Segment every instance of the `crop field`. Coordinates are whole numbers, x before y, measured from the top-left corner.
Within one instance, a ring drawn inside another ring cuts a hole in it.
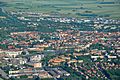
[[[62,14],[63,16],[74,17],[91,17],[102,16],[116,19],[120,19],[120,0],[0,0],[0,7],[4,8],[7,11],[18,11],[33,12],[37,12],[53,14]]]

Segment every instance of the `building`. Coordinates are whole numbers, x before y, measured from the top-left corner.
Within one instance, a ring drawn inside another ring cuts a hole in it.
[[[22,49],[21,51],[15,50],[0,50],[0,55],[2,53],[3,55],[3,53],[7,55],[9,57],[15,57],[21,54],[22,53]]]
[[[33,63],[33,67],[36,68],[41,68],[42,67],[42,63],[38,62],[37,63]]]

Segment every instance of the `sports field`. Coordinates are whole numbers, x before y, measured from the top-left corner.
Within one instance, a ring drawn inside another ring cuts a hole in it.
[[[52,14],[50,13],[55,14],[62,14],[63,16],[76,17],[90,17],[103,16],[116,19],[120,19],[120,0],[0,0],[1,4],[0,6],[4,8],[5,10],[10,11],[21,11],[38,12],[47,13]],[[5,5],[2,5],[3,4]]]

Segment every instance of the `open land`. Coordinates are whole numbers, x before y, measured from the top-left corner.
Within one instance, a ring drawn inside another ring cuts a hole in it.
[[[29,12],[27,11],[32,12],[39,12],[53,14],[62,14],[62,16],[75,17],[89,17],[94,16],[92,17],[101,16],[117,19],[119,19],[120,17],[120,7],[119,0],[3,0],[5,1],[1,0],[0,1],[3,2],[4,2],[5,6],[4,5],[5,10],[10,11],[18,11]]]

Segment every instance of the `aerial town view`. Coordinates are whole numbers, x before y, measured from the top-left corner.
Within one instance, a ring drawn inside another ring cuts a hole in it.
[[[0,0],[0,80],[120,80],[120,0]]]

